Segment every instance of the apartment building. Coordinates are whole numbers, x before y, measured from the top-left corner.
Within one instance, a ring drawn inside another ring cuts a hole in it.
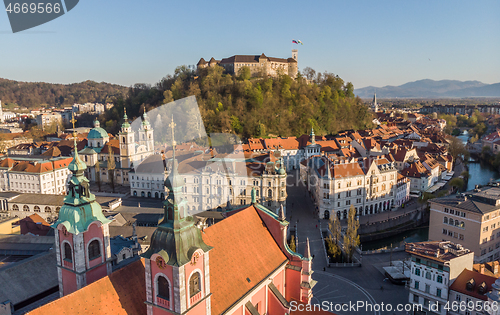
[[[450,309],[448,310],[450,315],[461,315],[484,314],[482,311],[488,309],[488,298],[487,294],[491,289],[497,278],[475,271],[467,269],[464,269],[450,287],[449,292],[448,304]],[[491,307],[493,304],[489,304]]]
[[[456,196],[449,196],[430,200],[430,217],[429,240],[447,240],[457,242],[474,252],[474,261],[482,263],[500,258],[500,187],[491,186],[487,186],[482,188],[466,192]]]
[[[0,161],[0,191],[11,191],[25,193],[52,194],[66,194],[66,185],[70,177],[71,172],[68,170],[68,166],[73,158],[59,157],[47,159],[35,158],[22,158],[6,157]]]
[[[274,153],[264,154],[254,154],[249,158],[239,153],[223,156],[190,152],[177,156],[178,164],[178,169],[184,181],[183,192],[190,206],[188,212],[191,214],[213,209],[220,210],[237,206],[251,204],[251,190],[256,189],[257,202],[262,203],[277,213],[282,204],[286,212],[286,172],[283,159],[276,157]],[[129,178],[131,195],[150,198],[164,198],[165,190],[163,183],[172,167],[172,160],[168,158],[164,159],[159,155],[152,155],[144,160],[134,171],[129,172]]]
[[[383,156],[373,158],[349,159],[331,159],[325,156],[310,158],[308,165],[308,184],[314,200],[322,217],[329,217],[331,213],[341,219],[346,219],[350,205],[354,206],[358,215],[367,215],[391,210],[394,205],[396,195],[397,171],[393,163]]]
[[[44,130],[48,127],[52,125],[61,125],[62,123],[62,117],[60,113],[58,112],[54,112],[56,113],[44,113],[36,116],[36,121],[38,126],[39,126]]]
[[[443,315],[448,314],[444,306],[448,303],[449,287],[465,268],[472,269],[473,263],[473,253],[459,244],[448,241],[429,241],[406,244],[405,251],[411,255],[411,273],[409,287],[409,303],[422,305],[425,314],[438,314]]]

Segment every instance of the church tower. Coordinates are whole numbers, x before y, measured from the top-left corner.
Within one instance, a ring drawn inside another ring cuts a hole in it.
[[[100,205],[96,200],[94,195],[89,190],[89,180],[83,175],[87,165],[79,158],[76,143],[76,133],[73,132],[75,149],[73,161],[69,164],[68,168],[73,174],[68,186],[68,193],[60,210],[58,219],[52,226],[55,230],[55,243],[57,258],[57,266],[59,282],[59,291],[61,296],[69,294],[111,273],[111,251],[108,225],[111,221],[105,218]],[[76,122],[73,117],[72,122]]]
[[[376,97],[376,93],[374,93],[374,95],[373,100],[371,106],[372,104],[372,109],[374,112],[378,112],[378,106]]]
[[[124,118],[123,116],[124,121],[121,127],[119,134],[120,158],[122,168],[131,168],[133,163],[132,156],[134,156],[135,152],[134,134],[132,131],[130,123],[128,121],[128,117],[125,109],[124,114]]]
[[[195,226],[193,217],[187,215],[187,202],[182,193],[184,182],[177,170],[177,162],[175,158],[175,140],[173,140],[173,147],[172,170],[165,181],[165,185],[168,189],[168,195],[164,203],[164,218],[152,236],[150,248],[142,255],[145,259],[146,302],[148,315],[159,314],[211,314],[211,300],[209,270],[209,251],[213,248],[204,243],[200,230]],[[175,124],[172,119],[170,126],[172,130],[172,139],[174,139],[174,130]]]
[[[146,112],[144,112],[140,135],[140,143],[145,146],[148,153],[153,153],[154,149],[154,145],[153,130],[148,119]]]

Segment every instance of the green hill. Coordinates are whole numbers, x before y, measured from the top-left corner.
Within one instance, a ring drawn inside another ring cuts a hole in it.
[[[265,137],[270,134],[284,136],[297,136],[309,132],[313,126],[317,135],[335,134],[340,131],[348,129],[361,129],[371,126],[372,117],[366,105],[353,94],[354,89],[353,85],[330,73],[315,75],[314,80],[308,81],[300,76],[296,81],[285,75],[275,78],[251,78],[247,73],[237,76],[225,74],[223,68],[219,67],[205,69],[198,74],[184,66],[176,68],[174,75],[169,75],[153,86],[138,83],[129,89],[127,97],[114,100],[115,106],[100,119],[109,131],[116,134],[122,122],[123,111],[126,107],[129,118],[139,117],[143,107],[150,110],[165,103],[192,95],[196,96],[203,120],[208,133],[234,133],[244,138],[253,137]]]
[[[42,105],[46,105],[60,107],[64,105],[72,105],[76,103],[97,102],[102,103],[111,102],[114,98],[126,96],[128,88],[123,86],[111,84],[103,82],[99,83],[92,81],[70,84],[55,84],[40,82],[23,82],[4,79],[0,78],[0,99],[3,104],[16,104],[22,107],[33,108]]]

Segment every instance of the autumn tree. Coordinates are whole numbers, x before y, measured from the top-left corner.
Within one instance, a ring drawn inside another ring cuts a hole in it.
[[[352,261],[352,258],[355,250],[360,243],[358,232],[359,222],[356,217],[356,210],[352,204],[348,212],[347,224],[347,228],[344,237],[344,250],[346,254],[348,261]]]
[[[327,253],[335,259],[338,259],[341,253],[341,250],[339,245],[341,240],[341,227],[340,220],[335,215],[330,218],[330,219],[328,227],[329,227],[330,234],[326,240],[327,244]]]
[[[116,164],[115,164],[113,148],[108,143],[108,159],[107,163],[108,173],[109,182],[112,189],[113,193],[115,192],[115,172]]]
[[[293,234],[291,237],[289,248],[294,252],[296,252],[296,244],[295,237]]]

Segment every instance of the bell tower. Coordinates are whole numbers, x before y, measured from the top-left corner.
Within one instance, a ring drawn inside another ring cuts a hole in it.
[[[128,121],[128,117],[124,109],[124,118],[123,116],[124,121],[121,127],[119,134],[120,158],[122,168],[131,168],[133,162],[132,158],[135,154],[134,135],[132,131],[130,123]]]
[[[154,151],[154,143],[153,130],[148,119],[146,112],[144,112],[143,116],[142,127],[144,139],[143,143],[146,147],[147,152],[152,154]]]
[[[170,126],[172,133],[172,142],[173,148],[172,169],[165,183],[169,193],[164,203],[164,218],[152,236],[150,248],[142,255],[145,259],[146,302],[148,315],[157,314],[211,314],[211,302],[209,268],[209,251],[213,248],[204,243],[200,230],[195,226],[193,217],[187,215],[187,202],[182,193],[184,182],[177,170],[177,162],[175,156],[174,124],[173,117]]]
[[[111,251],[108,225],[111,221],[104,217],[100,204],[96,202],[95,197],[89,190],[89,180],[83,175],[87,165],[79,158],[76,145],[76,133],[73,132],[75,149],[73,161],[69,164],[68,168],[73,174],[68,186],[68,193],[64,199],[64,204],[60,210],[58,219],[52,226],[55,230],[55,242],[60,296],[67,295],[111,273]],[[73,126],[75,121],[74,116],[72,120]]]

